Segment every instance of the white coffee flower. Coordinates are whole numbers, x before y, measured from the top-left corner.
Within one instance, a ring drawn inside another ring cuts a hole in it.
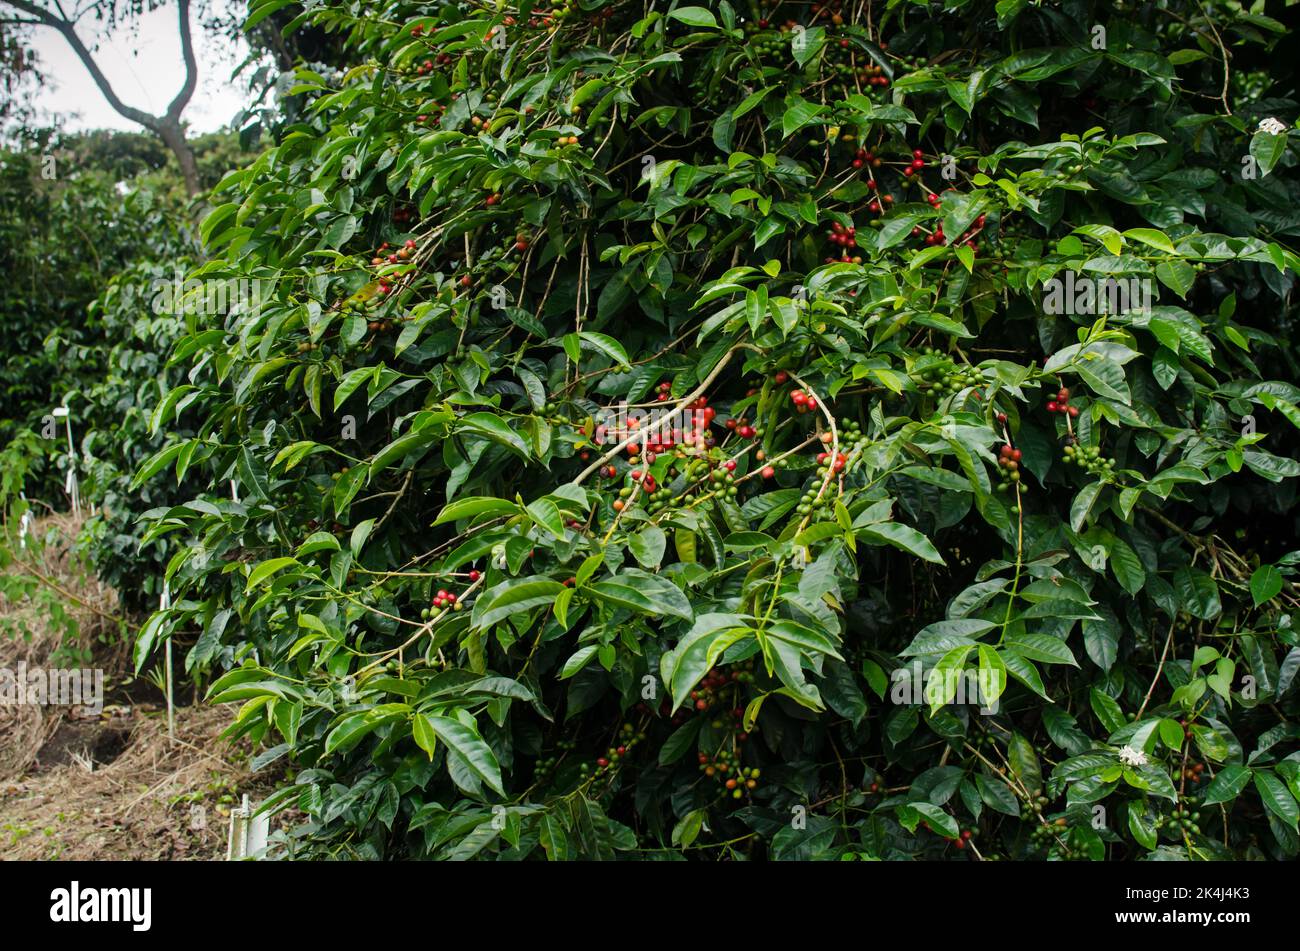
[[[1270,117],[1260,121],[1257,131],[1276,135],[1283,134],[1287,131],[1286,125],[1275,118]]]
[[[1121,762],[1126,765],[1131,766],[1145,766],[1148,762],[1146,755],[1141,751],[1125,744],[1119,751],[1118,755]]]

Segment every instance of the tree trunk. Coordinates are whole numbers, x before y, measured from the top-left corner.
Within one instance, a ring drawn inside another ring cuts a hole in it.
[[[197,87],[198,71],[189,16],[192,0],[178,0],[178,28],[185,71],[182,87],[163,114],[154,115],[129,106],[122,101],[75,30],[75,20],[59,16],[29,0],[0,0],[31,17],[17,22],[47,25],[62,34],[114,110],[157,135],[177,158],[188,194],[191,198],[200,191],[196,162],[180,122],[180,117]],[[64,11],[56,4],[61,15]]]
[[[171,120],[160,125],[157,130],[157,134],[176,157],[185,183],[187,194],[192,197],[200,192],[200,186],[196,161],[193,150],[187,140],[183,129],[177,121]]]

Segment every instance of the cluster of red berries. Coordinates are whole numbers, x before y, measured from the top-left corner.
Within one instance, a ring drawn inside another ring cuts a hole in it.
[[[538,15],[529,17],[527,24],[530,28],[539,29],[549,29],[556,26],[552,11],[539,10],[535,11]]]
[[[1021,475],[1019,467],[1022,456],[1022,451],[1004,443],[1000,448],[998,456],[998,462],[1003,474],[998,485],[998,491],[1008,492],[1011,490],[1012,485],[1021,481]]]
[[[721,702],[720,692],[730,684],[752,682],[752,675],[746,668],[733,671],[715,669],[709,673],[689,695],[695,709],[701,712],[709,710]],[[738,722],[744,712],[736,707],[732,712]]]
[[[813,20],[828,19],[836,26],[842,25],[844,21],[842,13],[842,0],[832,0],[826,3],[814,3],[811,9]]]
[[[657,491],[657,485],[655,477],[652,473],[642,471],[634,468],[629,475],[632,482],[641,484],[643,491],[648,495],[652,494]],[[613,502],[613,510],[621,512],[626,506],[626,501],[632,494],[632,486],[625,486],[620,489],[620,498]]]
[[[832,222],[831,229],[827,234],[828,239],[833,243],[838,245],[844,249],[841,256],[838,260],[842,263],[861,263],[861,256],[850,256],[848,249],[856,247],[856,229],[851,225],[846,227],[838,222]],[[833,256],[829,256],[825,259],[825,263],[834,263],[837,259]]]
[[[919,149],[914,149],[912,153],[912,160],[908,166],[904,168],[903,173],[904,177],[910,178],[916,175],[926,167],[923,150]]]
[[[726,424],[726,428],[733,431],[739,436],[743,438],[750,439],[758,437],[762,435],[762,431],[750,425],[745,417],[727,419]],[[734,468],[734,463],[729,464]]]
[[[835,453],[834,471],[838,472],[843,469],[847,461],[847,456],[843,451]],[[816,460],[819,466],[824,466],[828,465],[831,458],[831,453],[827,451],[817,453]],[[833,442],[832,434],[828,431],[821,433],[820,439],[823,444],[828,445]]]
[[[389,265],[404,263],[414,256],[417,247],[414,239],[407,239],[401,248],[394,249],[388,242],[383,243],[372,258],[371,263],[373,267],[380,268]],[[403,278],[399,276],[395,279],[390,277],[380,278],[378,286],[379,295],[387,296],[395,292]]]
[[[628,755],[633,748],[645,739],[645,734],[637,732],[631,724],[624,723],[620,731],[620,735],[606,751],[604,755],[596,758],[592,766],[584,766],[583,771],[584,776],[593,773],[597,775],[613,768],[624,758]]]
[[[739,764],[739,755],[723,749],[713,758],[702,752],[698,754],[699,770],[710,778],[715,778],[734,799],[740,799],[757,788],[761,772],[758,768],[745,768]]]
[[[708,424],[712,422],[716,415],[716,410],[709,406],[709,397],[702,395],[690,403],[688,408],[698,412],[698,417],[703,423]]]
[[[803,413],[814,410],[818,407],[817,399],[814,395],[807,393],[800,389],[796,389],[791,392],[791,400],[795,407],[797,412]]]
[[[484,201],[485,207],[492,207],[500,203],[501,197],[500,193],[493,192],[486,197]]]
[[[974,837],[974,830],[970,829],[960,830],[959,837],[948,839],[949,842],[959,849],[965,849],[968,842]]]
[[[451,56],[446,53],[438,53],[433,60],[425,60],[417,67],[416,72],[420,75],[425,75],[433,71],[436,66],[444,66],[450,64],[452,60]]]
[[[866,167],[879,168],[882,164],[882,160],[878,157],[872,151],[865,148],[858,148],[855,153],[855,156],[851,164],[854,169],[860,169]]]
[[[870,201],[867,206],[868,211],[874,214],[883,214],[886,207],[891,206],[894,202],[894,198],[892,194],[887,193],[874,198]],[[873,178],[867,180],[867,188],[872,191],[878,192],[879,188],[879,182]]]
[[[986,215],[980,214],[972,223],[970,227],[954,241],[954,246],[964,244],[971,249],[975,249],[978,243],[977,239],[983,228],[986,222]]]
[[[430,608],[426,608],[421,611],[421,618],[427,620],[431,617],[434,610],[450,609],[456,611],[463,611],[463,604],[455,592],[439,588],[433,596]]]
[[[1055,399],[1049,400],[1046,406],[1048,412],[1055,413],[1067,414],[1071,417],[1076,417],[1080,414],[1078,407],[1069,404],[1070,392],[1069,388],[1061,387],[1057,393]]]
[[[885,73],[883,67],[876,65],[862,67],[861,71],[862,77],[870,86],[887,87],[890,85],[890,79]]]
[[[986,215],[980,214],[972,223],[953,243],[954,247],[963,244],[972,249],[977,246],[977,239],[986,222]],[[947,239],[941,224],[926,239],[925,244],[930,245],[944,244]],[[932,207],[937,209],[942,201],[937,193],[930,192],[927,196],[927,200]],[[913,237],[922,233],[920,228],[914,227],[912,231]]]
[[[414,253],[416,249],[416,242],[412,239],[407,239],[401,248],[393,250],[388,242],[382,244],[371,261],[372,265],[378,267],[386,264],[396,264],[408,260]],[[389,252],[386,256],[383,252]]]

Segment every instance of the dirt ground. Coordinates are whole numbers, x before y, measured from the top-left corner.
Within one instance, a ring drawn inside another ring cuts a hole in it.
[[[128,642],[117,634],[117,597],[74,561],[68,543],[78,526],[70,517],[52,516],[36,525],[43,537],[54,541],[25,566],[10,564],[5,573],[45,579],[29,597],[7,597],[0,591],[0,667],[13,671],[24,661],[28,669],[79,666],[104,668],[104,709],[99,715],[83,715],[79,707],[0,703],[0,859],[149,860],[225,859],[230,808],[247,792],[255,803],[273,788],[276,777],[251,773],[247,742],[231,743],[219,738],[238,707],[181,706],[175,712],[175,738],[169,737],[164,695],[152,681],[131,675]],[[51,609],[50,597],[75,621],[76,635],[69,637],[69,625]],[[89,652],[90,661],[69,665],[69,649]]]

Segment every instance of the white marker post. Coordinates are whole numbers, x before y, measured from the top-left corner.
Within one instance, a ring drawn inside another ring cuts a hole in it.
[[[19,539],[21,548],[26,549],[27,545],[27,541],[33,519],[30,509],[24,511],[20,519],[19,528]],[[20,497],[24,502],[26,501],[25,492],[20,492]]]
[[[65,483],[65,491],[70,495],[74,514],[79,520],[81,514],[79,495],[79,486],[75,470],[76,462],[76,456],[72,433],[69,408],[65,405],[54,409],[52,414],[55,419],[64,418],[68,445],[69,461],[68,471]]]
[[[168,730],[169,738],[174,744],[175,738],[172,661],[172,640],[169,635],[165,644],[165,685],[168,720]],[[170,608],[171,604],[168,584],[165,582],[160,598],[160,610],[166,610]]]
[[[242,800],[242,805],[231,810],[231,820],[228,844],[227,860],[231,861],[261,857],[266,847],[269,830],[269,815],[263,814],[254,816],[249,796],[245,793]]]

